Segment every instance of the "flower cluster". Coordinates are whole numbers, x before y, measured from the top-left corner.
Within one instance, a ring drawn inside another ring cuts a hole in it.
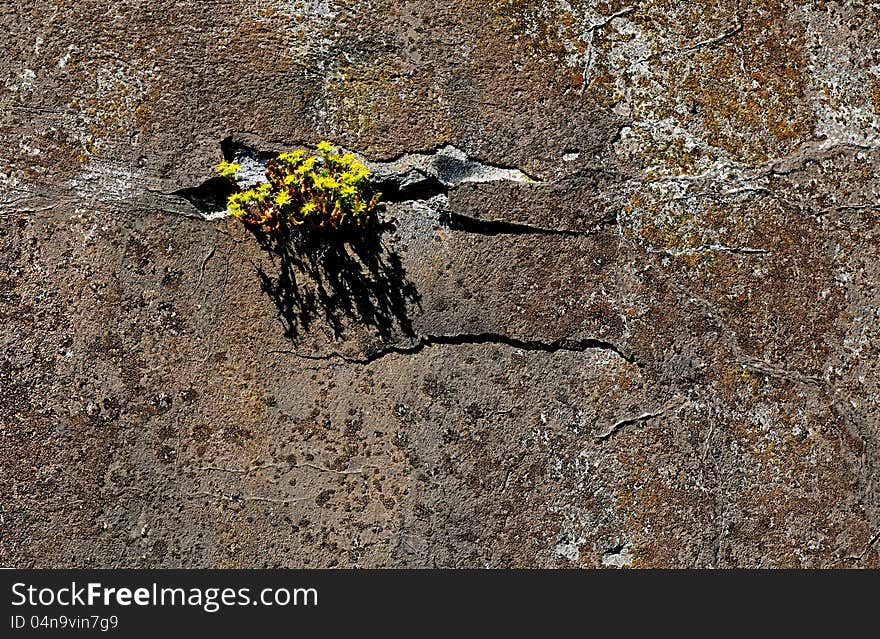
[[[372,191],[369,182],[371,172],[352,155],[336,153],[332,145],[322,141],[317,148],[317,155],[311,155],[302,150],[283,153],[266,163],[266,180],[247,190],[238,190],[228,197],[227,207],[230,213],[247,224],[261,226],[271,231],[277,231],[286,225],[308,229],[337,229],[363,226],[372,220],[380,194]],[[223,161],[216,169],[218,174],[234,182],[240,165]]]

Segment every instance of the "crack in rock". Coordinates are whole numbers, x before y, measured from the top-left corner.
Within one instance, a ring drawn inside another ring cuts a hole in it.
[[[517,168],[482,162],[469,156],[462,150],[452,145],[446,145],[429,152],[406,153],[387,161],[373,161],[357,156],[373,174],[371,180],[382,195],[383,202],[426,201],[440,195],[447,195],[450,189],[467,182],[479,183],[501,181],[535,184],[542,182]],[[189,201],[207,221],[227,216],[226,199],[235,190],[227,180],[213,176],[198,186],[181,189],[163,195],[179,197]],[[262,151],[227,138],[220,143],[224,159],[240,165],[236,179],[239,186],[246,189],[266,181],[265,163],[276,154],[271,151]]]
[[[440,217],[440,223],[452,230],[485,235],[557,235],[573,237],[586,237],[595,235],[607,226],[618,226],[618,221],[616,214],[598,222],[589,230],[559,229],[543,227],[522,223],[481,219],[449,211],[443,211]]]
[[[634,357],[625,353],[617,346],[609,342],[592,338],[577,340],[559,339],[550,341],[540,340],[524,340],[497,333],[485,332],[484,333],[423,336],[410,346],[388,346],[363,357],[353,357],[334,352],[321,355],[310,355],[288,350],[271,350],[266,354],[289,354],[302,359],[322,361],[339,360],[348,364],[368,365],[391,354],[412,355],[417,354],[430,347],[441,345],[450,345],[454,346],[488,344],[507,346],[518,350],[554,353],[562,351],[583,353],[592,350],[610,351],[629,363],[641,366]]]

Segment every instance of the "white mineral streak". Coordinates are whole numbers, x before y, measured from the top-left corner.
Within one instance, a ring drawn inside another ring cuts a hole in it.
[[[520,170],[515,168],[504,168],[485,164],[471,158],[463,151],[451,145],[446,145],[432,153],[414,153],[406,154],[391,162],[366,162],[369,169],[378,175],[403,175],[414,170],[435,178],[449,188],[462,183],[473,182],[511,181],[525,183],[536,182]]]

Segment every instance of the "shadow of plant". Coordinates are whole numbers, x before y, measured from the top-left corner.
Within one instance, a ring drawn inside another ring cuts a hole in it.
[[[288,338],[294,341],[317,320],[323,320],[332,330],[336,338],[341,338],[350,324],[355,323],[373,328],[380,338],[390,338],[400,331],[410,337],[414,336],[408,310],[419,305],[421,297],[412,282],[407,279],[400,258],[382,242],[383,235],[395,229],[390,222],[357,229],[299,233],[283,225],[278,231],[268,232],[260,227],[248,227],[263,249],[268,253],[277,272],[271,273],[261,266],[256,267],[263,289],[274,301]]]

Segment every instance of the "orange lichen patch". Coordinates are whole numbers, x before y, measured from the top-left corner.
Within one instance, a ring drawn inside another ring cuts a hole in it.
[[[870,97],[873,108],[875,114],[880,114],[880,77],[873,74],[868,74],[870,85]]]
[[[698,0],[682,4],[663,0],[646,0],[636,3],[626,0],[607,0],[596,3],[595,12],[606,18],[620,13],[630,20],[641,25],[649,25],[669,37],[679,39],[678,44],[699,41],[725,31],[735,22],[735,6],[733,2],[720,3],[715,0]]]
[[[811,117],[804,108],[799,108],[806,86],[801,74],[804,63],[801,44],[780,45],[781,37],[776,27],[765,37],[739,51],[732,46],[722,47],[720,53],[710,49],[698,53],[693,59],[693,64],[679,87],[685,103],[696,112],[694,120],[700,125],[709,144],[725,149],[731,158],[744,162],[759,162],[793,148],[809,132]],[[670,77],[677,72],[670,68]],[[683,122],[690,124],[686,116]]]
[[[711,163],[719,159],[719,153],[708,150],[694,144],[689,145],[685,138],[657,138],[642,136],[640,154],[643,158],[652,159],[652,166],[646,170],[645,175],[649,178],[659,177],[663,174],[683,174],[693,171],[702,164]]]
[[[523,56],[536,61],[556,63],[564,60],[573,53],[584,53],[588,45],[576,35],[577,18],[573,11],[558,7],[553,7],[552,18],[547,19],[550,3],[540,0],[493,0],[492,6],[498,28],[514,34],[517,46]]]
[[[84,161],[87,157],[101,152],[119,141],[130,143],[132,136],[149,129],[154,120],[151,103],[159,98],[159,87],[154,83],[155,69],[136,69],[108,66],[92,70],[80,69],[79,74],[83,76],[83,84],[90,91],[81,93],[68,104],[69,108],[77,112],[84,125],[80,135],[80,160]]]
[[[753,216],[748,200],[723,205],[701,196],[683,196],[663,195],[659,192],[641,191],[634,194],[624,209],[621,226],[625,238],[637,242],[652,251],[667,253],[677,258],[696,257],[708,254],[715,245],[732,246],[746,246],[752,238],[756,224],[761,222]]]
[[[609,322],[613,321],[618,316],[619,312],[615,305],[609,300],[602,300],[588,306],[585,310],[585,315],[590,318],[593,319],[605,320]]]
[[[738,404],[744,409],[752,409],[760,397],[760,393],[763,383],[756,374],[738,365],[734,365],[720,371],[715,377],[714,381],[722,396],[730,401]]]
[[[777,155],[783,155],[796,146],[810,130],[814,117],[803,100],[808,82],[802,72],[806,66],[803,26],[788,19],[787,13],[775,3],[763,1],[750,8],[750,15],[743,19],[741,32],[723,41],[671,58],[665,74],[656,78],[659,86],[651,88],[658,98],[654,117],[671,119],[684,129],[710,146],[722,149],[735,161],[757,163]]]
[[[809,83],[803,72],[807,66],[804,27],[772,0],[759,0],[738,16],[733,2],[720,7],[712,0],[702,0],[684,5],[666,0],[649,0],[634,6],[628,2],[602,2],[592,10],[578,3],[567,4],[521,0],[514,2],[497,2],[492,6],[503,22],[514,34],[519,47],[531,58],[569,66],[585,75],[581,88],[599,104],[607,108],[621,107],[632,116],[641,156],[648,167],[659,167],[663,173],[686,173],[724,156],[739,162],[754,163],[785,154],[802,142],[812,129],[815,118],[805,98]]]
[[[157,121],[156,106],[161,97],[161,89],[159,84],[154,83],[143,93],[137,106],[134,108],[133,119],[135,126],[135,130],[141,132],[146,132],[151,130]]]

